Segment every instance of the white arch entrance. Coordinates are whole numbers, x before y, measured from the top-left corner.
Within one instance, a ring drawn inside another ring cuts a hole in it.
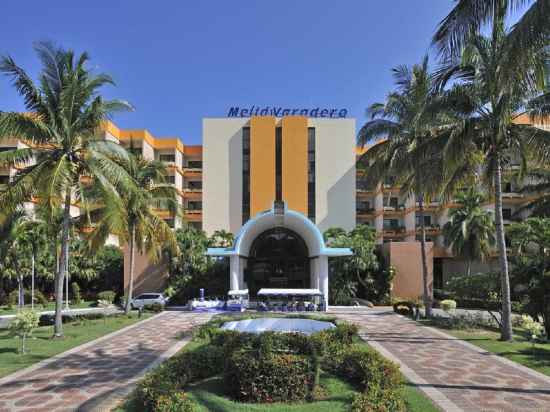
[[[230,258],[230,286],[231,290],[245,289],[244,272],[253,242],[259,236],[268,230],[276,228],[286,228],[298,234],[304,241],[308,250],[310,261],[310,287],[321,290],[328,304],[329,276],[328,257],[349,256],[353,254],[349,248],[334,248],[326,247],[321,233],[317,226],[301,213],[286,208],[286,204],[282,205],[275,204],[271,210],[258,214],[244,225],[236,237],[233,246],[229,248],[209,248],[207,252],[208,256],[222,256]]]

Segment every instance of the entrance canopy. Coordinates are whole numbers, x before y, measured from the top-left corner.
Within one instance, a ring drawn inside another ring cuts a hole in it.
[[[229,248],[209,248],[207,252],[208,256],[238,256],[248,258],[251,251],[251,247],[255,239],[264,232],[270,229],[280,227],[288,229],[298,234],[303,239],[306,244],[310,258],[325,256],[329,257],[342,256],[349,256],[353,254],[350,248],[334,248],[326,247],[321,233],[317,226],[301,213],[287,209],[286,203],[282,211],[276,210],[275,206],[270,210],[259,214],[244,225],[237,236],[233,245]]]

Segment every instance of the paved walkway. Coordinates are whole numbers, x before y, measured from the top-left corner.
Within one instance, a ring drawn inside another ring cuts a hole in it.
[[[336,311],[336,316],[359,324],[362,337],[385,356],[401,365],[401,369],[407,379],[426,393],[443,411],[550,411],[550,378],[506,359],[491,354],[473,345],[450,336],[438,330],[421,325],[387,310],[372,309],[361,313]]]
[[[0,379],[0,412],[61,411],[81,411],[104,410],[112,398],[126,395],[144,372],[181,348],[187,341],[185,335],[193,326],[205,322],[211,315],[180,312],[164,312],[156,316],[76,348],[33,366]]]

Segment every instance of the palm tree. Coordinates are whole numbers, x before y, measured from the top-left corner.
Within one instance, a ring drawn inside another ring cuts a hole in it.
[[[461,51],[469,41],[472,32],[480,32],[483,27],[490,27],[498,23],[502,18],[508,18],[521,7],[528,5],[530,6],[510,31],[510,45],[514,52],[533,47],[537,49],[546,46],[550,30],[550,2],[546,0],[456,0],[456,5],[452,10],[440,23],[437,31],[433,38],[433,42],[443,55],[460,55]]]
[[[14,86],[24,100],[28,113],[5,112],[0,114],[0,139],[17,138],[27,143],[27,147],[0,153],[0,167],[17,167],[18,171],[6,190],[0,191],[0,204],[13,209],[24,202],[36,198],[51,209],[62,208],[62,221],[60,263],[55,279],[56,305],[54,336],[62,336],[62,320],[61,316],[63,283],[67,268],[68,239],[71,223],[71,203],[81,201],[80,182],[83,176],[92,177],[107,187],[129,183],[128,175],[113,159],[126,157],[126,151],[115,143],[99,139],[96,134],[101,122],[115,111],[130,109],[129,103],[117,100],[106,101],[97,92],[102,86],[113,83],[112,79],[104,74],[93,75],[87,67],[88,54],[84,53],[77,57],[73,51],[63,49],[46,42],[36,44],[35,49],[43,66],[37,84],[29,76],[11,57],[1,57],[0,62],[0,72],[12,78]]]
[[[426,316],[430,317],[432,312],[432,291],[429,285],[426,249],[426,235],[424,217],[424,201],[439,191],[442,180],[437,178],[443,174],[440,169],[441,163],[435,159],[436,153],[431,153],[430,142],[439,132],[439,127],[445,116],[435,109],[438,96],[434,90],[428,66],[428,59],[426,56],[422,63],[412,67],[400,66],[392,70],[398,90],[389,94],[385,102],[372,104],[368,110],[372,118],[361,129],[358,136],[358,141],[361,146],[381,138],[385,139],[372,146],[360,160],[368,166],[367,185],[375,185],[392,175],[399,176],[403,194],[409,195],[416,194],[420,219],[420,235],[423,282],[423,299],[426,310]]]
[[[148,253],[153,261],[157,261],[161,259],[165,247],[173,254],[177,253],[178,249],[175,236],[168,223],[161,218],[158,214],[168,212],[172,218],[179,215],[179,206],[177,200],[178,193],[176,188],[166,182],[166,167],[161,161],[149,160],[128,153],[127,158],[118,160],[120,164],[133,181],[133,185],[120,190],[118,195],[106,189],[102,186],[93,186],[88,189],[89,208],[88,213],[92,222],[96,222],[92,231],[89,235],[89,241],[94,249],[104,244],[108,234],[114,234],[126,241],[129,247],[130,259],[130,267],[129,282],[125,295],[125,312],[130,313],[132,300],[135,269],[135,255],[137,250],[141,253]]]
[[[546,168],[537,168],[539,169],[530,170],[525,177],[531,182],[523,186],[521,190],[522,193],[536,194],[535,199],[528,201],[526,204],[516,211],[516,215],[517,215],[526,210],[531,211],[530,216],[535,217],[550,217],[550,171]]]
[[[224,247],[226,248],[232,246],[233,244],[234,239],[234,235],[230,232],[229,232],[222,229],[220,230],[216,230],[212,235],[210,239],[211,243],[213,247]]]
[[[482,207],[484,199],[483,195],[475,188],[471,188],[458,193],[455,200],[459,204],[458,208],[450,210],[449,215],[450,220],[443,226],[443,232],[445,239],[445,245],[452,248],[454,254],[467,260],[467,275],[471,275],[471,267],[472,261],[477,260],[484,261],[490,254],[496,242],[494,231],[494,221],[492,213]]]
[[[24,305],[24,291],[23,282],[24,272],[21,268],[23,261],[17,256],[24,253],[19,242],[17,231],[21,221],[25,218],[25,212],[21,207],[11,210],[7,210],[3,209],[0,215],[0,269],[4,277],[16,278],[18,287],[18,309]]]
[[[451,24],[452,18],[441,24],[449,26],[449,33],[446,38],[448,51],[437,74],[437,85],[443,88],[452,81],[456,83],[446,92],[446,102],[440,102],[453,108],[459,115],[453,125],[447,125],[453,131],[447,135],[444,147],[447,166],[454,167],[463,164],[477,154],[484,159],[482,170],[485,183],[495,195],[495,218],[501,277],[502,306],[501,340],[512,340],[510,284],[502,211],[502,170],[515,159],[521,160],[521,176],[525,173],[528,161],[543,164],[550,160],[550,133],[529,125],[516,124],[514,120],[518,112],[527,111],[533,120],[548,112],[548,96],[539,93],[546,88],[545,69],[547,61],[547,52],[535,43],[516,48],[514,31],[507,30],[505,22],[507,14],[506,2],[497,0],[485,3],[492,5],[490,36],[482,36],[475,25],[467,36]],[[459,5],[481,3],[472,1],[460,1]]]

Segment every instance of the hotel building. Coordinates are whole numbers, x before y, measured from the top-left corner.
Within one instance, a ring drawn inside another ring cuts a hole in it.
[[[180,205],[184,211],[182,218],[160,214],[175,229],[187,224],[211,234],[220,228],[238,236],[233,248],[209,250],[211,255],[230,257],[231,288],[284,287],[319,288],[327,295],[329,278],[328,258],[349,254],[350,250],[326,248],[321,233],[334,226],[350,230],[358,224],[367,224],[375,229],[377,242],[387,261],[397,269],[392,294],[404,298],[416,298],[422,294],[422,282],[418,207],[415,196],[403,196],[393,177],[377,187],[367,187],[364,180],[366,171],[356,169],[356,161],[362,152],[356,148],[356,125],[354,119],[333,117],[273,116],[203,118],[202,145],[186,145],[178,138],[160,138],[152,136],[147,130],[120,129],[108,121],[102,128],[103,137],[116,142],[148,159],[156,159],[166,163],[169,181],[178,189]],[[445,248],[441,229],[448,220],[448,211],[457,204],[440,202],[435,199],[425,206],[429,280],[431,287],[440,287],[448,276],[464,272],[464,263]],[[165,265],[150,265],[145,256],[138,256],[136,263],[136,292],[162,290],[166,283],[167,275]],[[504,184],[504,218],[508,222],[517,210],[530,199],[518,192],[519,187],[511,181]],[[495,259],[485,263],[475,263],[472,271],[497,269]],[[0,184],[7,184],[13,171],[0,171]],[[14,148],[19,142],[3,142],[0,151]],[[129,258],[125,253],[125,285],[128,280]],[[493,204],[488,202],[485,207],[492,210]]]

